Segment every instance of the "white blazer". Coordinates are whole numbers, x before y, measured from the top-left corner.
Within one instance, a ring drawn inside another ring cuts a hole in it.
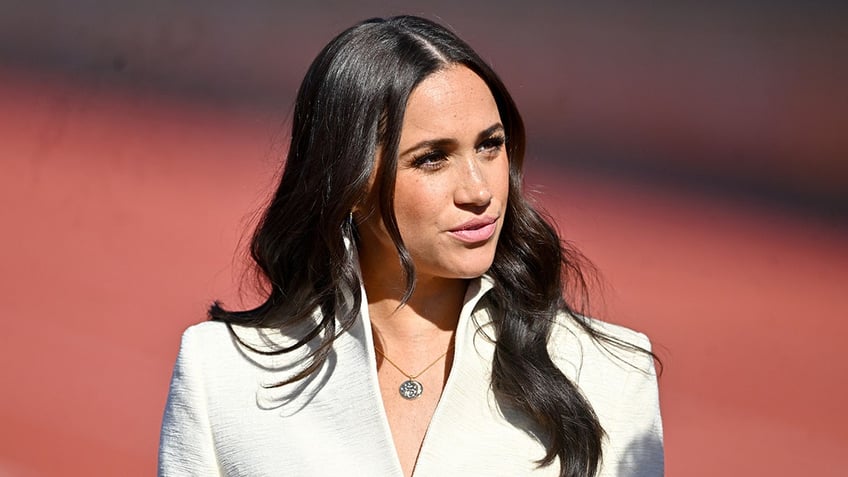
[[[283,381],[297,371],[307,350],[275,356],[260,355],[237,344],[222,322],[205,322],[188,328],[184,333],[172,379],[162,426],[158,470],[160,476],[352,476],[399,477],[403,475],[391,435],[379,389],[367,302],[364,295],[360,321],[336,340],[324,365],[307,379],[280,387],[262,387]],[[558,476],[559,462],[540,468],[534,462],[545,455],[545,446],[533,437],[534,427],[525,416],[497,406],[490,388],[491,365],[494,346],[483,334],[492,335],[485,293],[493,287],[491,281],[485,277],[471,281],[458,324],[452,368],[422,445],[414,472],[415,477],[474,476]],[[556,365],[577,385],[593,407],[606,433],[600,475],[606,477],[651,477],[663,475],[662,429],[653,361],[646,355],[601,347],[564,316],[550,335],[549,349]],[[255,348],[268,350],[294,341],[277,330],[234,327],[240,338]],[[595,322],[605,332],[648,349],[651,344],[644,335],[619,326]]]

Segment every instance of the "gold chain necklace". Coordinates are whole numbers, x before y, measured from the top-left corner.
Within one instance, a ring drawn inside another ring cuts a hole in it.
[[[416,378],[422,375],[448,354],[452,347],[451,344],[446,352],[441,355],[417,374],[412,375],[404,371],[379,349],[375,345],[374,349],[379,354],[396,369],[408,379],[399,385],[399,392],[402,397],[408,400],[412,400],[418,398],[423,392],[423,386]]]

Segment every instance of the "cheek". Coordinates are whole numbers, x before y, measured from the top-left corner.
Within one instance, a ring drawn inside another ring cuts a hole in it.
[[[495,182],[497,183],[496,189],[498,195],[501,199],[505,203],[508,198],[510,185],[510,164],[508,160],[504,160],[502,165],[498,169],[497,178]]]
[[[410,180],[397,183],[394,206],[399,226],[403,228],[419,228],[423,225],[431,224],[441,211],[445,209],[446,201],[449,196],[447,189],[436,182],[419,180]]]

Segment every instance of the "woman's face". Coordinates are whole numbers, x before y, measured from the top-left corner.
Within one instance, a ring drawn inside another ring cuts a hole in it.
[[[503,224],[509,190],[509,164],[506,152],[504,131],[495,100],[483,80],[464,66],[453,66],[435,73],[423,80],[413,91],[407,103],[399,146],[394,202],[394,210],[401,236],[412,258],[419,281],[434,278],[468,279],[482,275],[492,264],[499,234]],[[399,261],[396,250],[378,212],[360,218],[360,256],[365,277],[397,273]]]

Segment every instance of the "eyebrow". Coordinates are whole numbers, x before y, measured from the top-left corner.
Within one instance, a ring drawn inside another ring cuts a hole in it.
[[[422,141],[414,145],[401,153],[400,156],[406,155],[416,150],[426,148],[431,149],[453,146],[457,145],[458,140],[451,138],[442,138],[438,139],[431,139]],[[498,132],[503,132],[505,127],[500,123],[495,123],[479,133],[476,140],[478,142],[488,138]]]

